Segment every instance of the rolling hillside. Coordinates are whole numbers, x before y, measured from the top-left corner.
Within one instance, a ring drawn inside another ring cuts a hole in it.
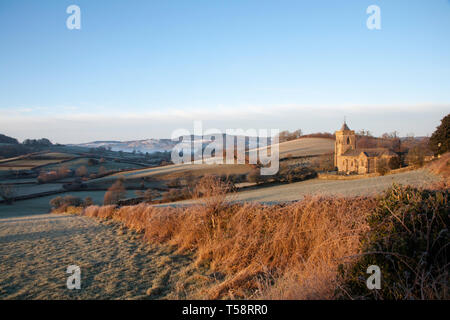
[[[128,180],[135,180],[150,177],[154,177],[160,179],[172,178],[175,176],[181,176],[189,174],[195,175],[212,174],[237,174],[248,173],[251,169],[250,165],[240,164],[231,164],[227,165],[219,164],[212,164],[211,161],[206,161],[207,163],[198,162],[194,164],[178,164],[152,168],[133,170],[116,174],[102,178],[89,181],[88,184],[101,184],[108,183],[122,177]],[[333,152],[334,150],[334,141],[329,139],[319,138],[304,138],[286,142],[279,143],[280,153],[280,158],[286,157],[287,155],[291,155],[295,157],[302,156],[313,156]]]

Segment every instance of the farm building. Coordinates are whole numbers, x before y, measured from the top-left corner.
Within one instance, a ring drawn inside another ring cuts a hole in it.
[[[372,173],[377,171],[377,167],[383,162],[387,162],[391,159],[398,156],[397,154],[386,148],[356,148],[356,136],[354,130],[350,130],[345,121],[340,130],[336,131],[335,154],[334,164],[337,168],[339,172],[364,174],[367,173]]]

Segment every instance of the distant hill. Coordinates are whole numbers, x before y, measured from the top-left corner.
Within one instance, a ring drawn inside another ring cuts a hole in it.
[[[191,135],[183,137],[183,141],[181,146],[179,145],[180,141],[174,141],[170,139],[150,139],[126,141],[96,141],[85,143],[73,145],[74,146],[90,148],[98,148],[100,147],[109,148],[113,151],[134,152],[132,151],[136,150],[136,152],[149,153],[169,151],[170,152],[175,146],[182,147],[183,144],[189,144],[193,140],[197,141],[201,141],[203,145],[210,143],[211,141],[209,138]],[[246,144],[247,146],[250,140],[255,141],[256,138],[252,137],[246,139]],[[235,136],[235,138],[244,139],[244,136]],[[224,134],[224,139],[226,139],[226,135]]]
[[[171,141],[170,139],[147,139],[143,140],[123,141],[96,141],[74,145],[76,146],[90,148],[98,148],[100,147],[109,148],[113,151],[133,152],[135,150],[144,153],[148,152],[149,153],[168,151],[170,151],[178,142]]]
[[[0,135],[0,143],[11,144],[19,144],[18,140],[14,138],[1,134]]]

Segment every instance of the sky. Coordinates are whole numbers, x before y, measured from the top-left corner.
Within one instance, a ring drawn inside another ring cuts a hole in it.
[[[20,139],[45,137],[59,143],[78,143],[99,140],[131,140],[151,138],[169,138],[174,130],[182,128],[192,131],[194,120],[202,120],[204,128],[216,128],[224,131],[229,128],[294,130],[301,129],[306,133],[339,130],[345,115],[351,130],[367,129],[376,135],[397,130],[401,134],[430,135],[450,109],[450,0],[347,0],[343,1],[329,0],[141,0],[57,0],[0,0],[0,133]],[[79,6],[81,13],[81,29],[68,30],[66,8],[71,5]],[[378,5],[381,13],[381,30],[370,30],[365,23],[370,15],[365,12],[370,5]]]

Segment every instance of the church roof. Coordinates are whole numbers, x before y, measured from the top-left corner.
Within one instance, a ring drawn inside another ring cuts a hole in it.
[[[386,155],[390,156],[394,156],[397,154],[393,152],[386,148],[359,148],[357,149],[349,150],[344,153],[343,156],[358,156],[362,153],[363,153],[368,157],[376,157]]]
[[[347,122],[344,122],[340,130],[341,131],[347,130],[346,131],[350,130],[346,123]]]

